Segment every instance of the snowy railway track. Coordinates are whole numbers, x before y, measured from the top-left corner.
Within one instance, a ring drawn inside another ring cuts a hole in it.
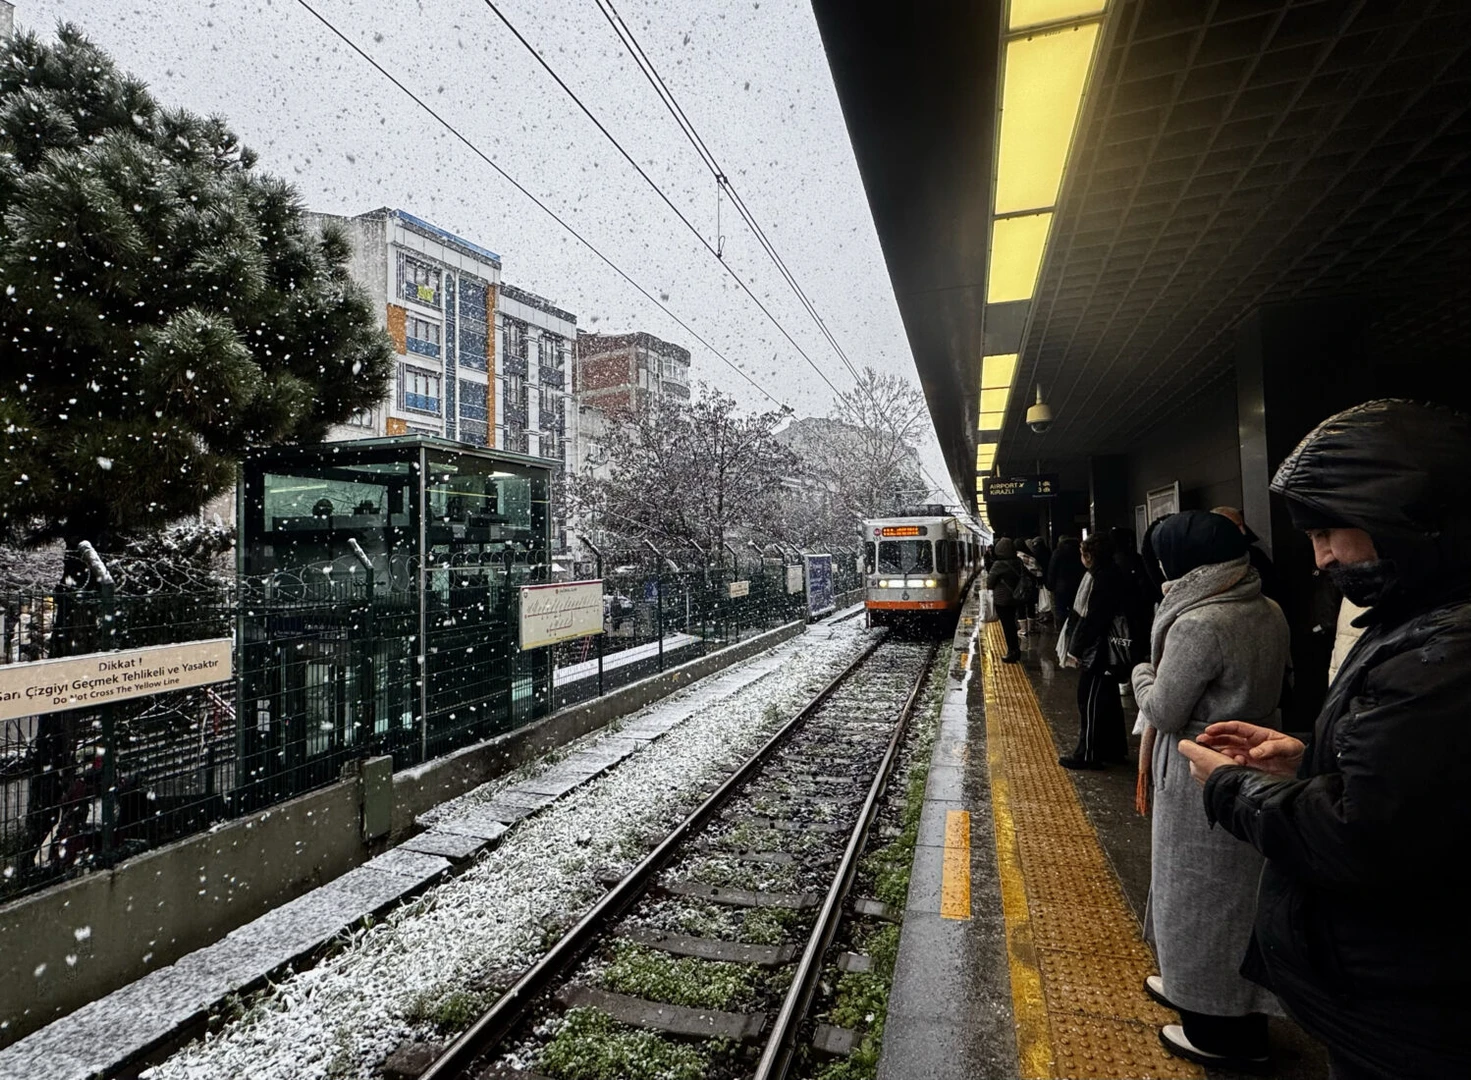
[[[631,869],[601,874],[610,890],[430,1065],[422,1080],[539,1080],[538,1064],[590,1052],[600,1036],[639,1031],[644,1042],[623,1040],[637,1052],[680,1054],[678,1040],[718,1040],[722,1061],[699,1063],[700,1076],[785,1078],[800,1048],[815,1039],[808,1015],[839,925],[851,912],[848,897],[910,720],[932,667],[937,647],[885,636],[867,647]],[[864,915],[884,915],[872,902],[857,902]],[[834,1034],[816,1032],[819,1047]]]

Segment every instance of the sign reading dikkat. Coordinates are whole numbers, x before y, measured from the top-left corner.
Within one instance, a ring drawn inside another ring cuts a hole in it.
[[[1057,492],[1057,478],[1055,474],[1042,474],[1030,476],[1005,478],[997,477],[983,477],[983,495],[988,500],[998,500],[1054,497]]]
[[[0,719],[13,719],[31,715],[106,704],[229,680],[233,673],[233,638],[224,638],[5,665],[0,665]]]
[[[525,650],[601,633],[603,629],[603,584],[600,580],[520,587],[520,615],[519,626],[520,648]]]

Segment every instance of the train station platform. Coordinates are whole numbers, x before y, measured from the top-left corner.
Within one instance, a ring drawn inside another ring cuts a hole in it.
[[[1135,770],[1129,766],[1072,774],[1056,762],[1076,741],[1075,673],[1057,666],[1050,632],[1024,638],[1025,661],[1007,666],[999,624],[979,626],[969,614],[962,620],[929,773],[879,1069],[880,1080],[964,1080],[984,1076],[1119,1078],[1222,1076],[1167,1054],[1159,1043],[1158,1028],[1179,1018],[1148,999],[1141,984],[1156,968],[1141,925],[1149,878],[1149,822],[1133,810]],[[1324,1052],[1289,1021],[1272,1020],[1273,1076],[1318,1080],[1328,1074]]]

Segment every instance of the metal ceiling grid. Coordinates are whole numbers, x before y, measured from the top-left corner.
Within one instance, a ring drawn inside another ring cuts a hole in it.
[[[1233,325],[1261,302],[1359,294],[1376,302],[1375,348],[1405,349],[1463,341],[1471,327],[1468,160],[1471,143],[1471,4],[1418,2],[1121,0],[1092,118],[1078,140],[1075,181],[1064,196],[1002,442],[1003,463],[1119,450],[1230,371]],[[1035,384],[1043,385],[1058,420],[1045,436],[1024,432],[1023,415]]]

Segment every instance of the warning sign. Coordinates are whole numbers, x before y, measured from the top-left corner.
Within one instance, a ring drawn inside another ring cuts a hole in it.
[[[0,666],[0,720],[115,702],[220,682],[232,678],[233,638],[226,637],[177,644],[100,653]]]

